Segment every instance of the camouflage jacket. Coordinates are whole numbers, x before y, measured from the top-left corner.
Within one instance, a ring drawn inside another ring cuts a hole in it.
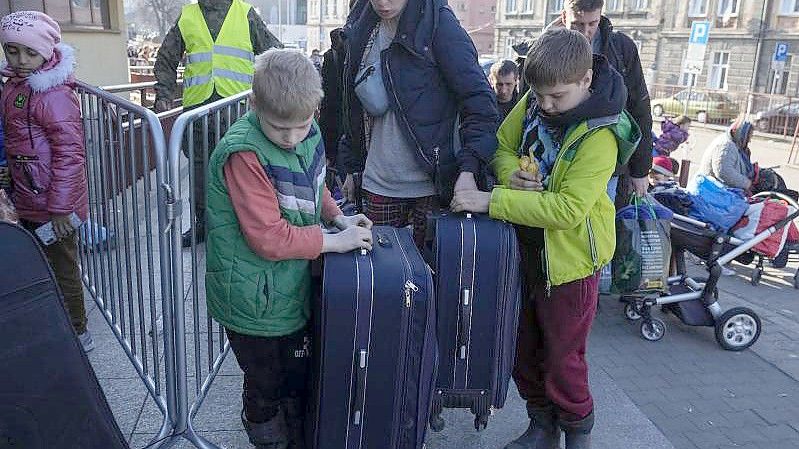
[[[154,69],[154,73],[157,81],[155,86],[156,100],[173,100],[179,96],[176,79],[178,66],[183,58],[185,51],[185,44],[179,28],[177,21],[166,36],[159,50]],[[253,51],[257,55],[271,48],[283,48],[282,43],[268,30],[266,25],[255,9],[251,9],[248,16],[251,42],[253,46]],[[211,35],[215,39],[220,31],[232,0],[198,0]],[[218,100],[222,97],[215,92],[205,103],[207,104]]]

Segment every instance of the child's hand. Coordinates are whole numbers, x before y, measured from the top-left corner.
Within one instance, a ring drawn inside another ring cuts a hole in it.
[[[531,173],[521,170],[516,170],[511,176],[509,182],[509,187],[516,190],[537,191],[544,191],[543,187],[541,175]]]
[[[71,222],[70,214],[65,215],[53,215],[51,220],[53,225],[53,230],[55,234],[58,239],[62,239],[67,237],[71,235],[75,230]]]
[[[333,221],[333,223],[338,229],[343,231],[352,227],[362,227],[367,229],[371,229],[373,225],[372,221],[362,214],[351,216],[340,215],[336,217]]]
[[[489,212],[489,207],[491,199],[491,193],[477,190],[463,190],[455,192],[453,199],[450,205],[453,212],[466,212],[485,213]]]
[[[331,252],[336,253],[344,253],[358,249],[362,249],[371,250],[372,246],[372,233],[370,229],[358,226],[354,226],[335,234],[323,234],[323,245],[322,252],[327,253]]]

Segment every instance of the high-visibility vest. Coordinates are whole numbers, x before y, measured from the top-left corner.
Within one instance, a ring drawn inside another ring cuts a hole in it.
[[[251,88],[254,70],[254,54],[250,36],[248,15],[252,6],[240,0],[233,0],[215,43],[211,35],[199,5],[195,3],[184,6],[178,24],[186,48],[187,60],[184,76],[183,106],[190,107],[203,103],[211,97],[214,90],[223,97],[228,97],[247,90]]]

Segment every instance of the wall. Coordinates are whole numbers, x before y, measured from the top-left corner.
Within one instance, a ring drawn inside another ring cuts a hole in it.
[[[77,70],[77,77],[81,80],[94,85],[102,86],[129,83],[127,52],[127,36],[125,31],[127,27],[124,19],[123,0],[110,0],[109,5],[109,11],[111,19],[111,29],[102,31],[64,28],[63,32],[63,41],[75,48],[78,65]]]

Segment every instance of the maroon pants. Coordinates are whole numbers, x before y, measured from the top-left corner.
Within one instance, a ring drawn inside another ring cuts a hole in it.
[[[593,411],[593,402],[588,382],[588,368],[585,356],[588,336],[597,308],[599,275],[595,275],[567,284],[552,288],[549,297],[542,282],[533,282],[528,296],[523,303],[519,325],[516,361],[513,376],[521,396],[531,409],[545,409],[554,406],[561,420],[571,422],[583,419]]]

